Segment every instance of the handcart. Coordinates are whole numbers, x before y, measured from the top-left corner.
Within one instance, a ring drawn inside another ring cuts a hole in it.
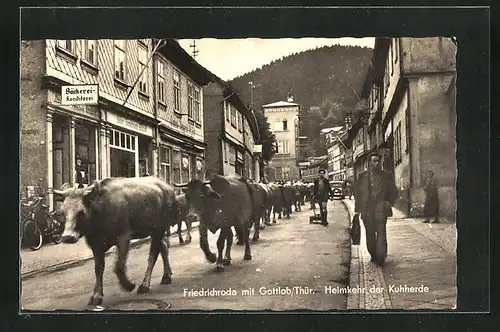
[[[315,221],[319,221],[321,223],[323,222],[320,211],[321,207],[318,206],[318,208],[320,209],[316,210],[316,203],[318,202],[312,202],[312,206],[313,216],[312,214],[309,218],[310,225],[311,224],[315,223]]]

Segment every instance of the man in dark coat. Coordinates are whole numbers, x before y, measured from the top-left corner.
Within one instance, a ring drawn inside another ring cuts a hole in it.
[[[387,251],[386,225],[388,217],[392,216],[392,207],[397,197],[398,192],[391,174],[381,169],[381,156],[377,153],[372,153],[369,157],[369,168],[360,174],[354,186],[355,206],[355,212],[360,213],[366,230],[366,236],[367,248],[371,256],[371,261],[381,265],[385,262]]]
[[[313,192],[313,197],[315,202],[317,202],[320,208],[320,213],[322,220],[322,225],[328,225],[327,218],[327,203],[328,199],[332,196],[332,189],[328,180],[325,176],[326,171],[321,169],[319,172],[319,177],[315,179],[314,183]]]
[[[430,219],[434,219],[434,223],[439,223],[439,205],[438,190],[436,181],[434,175],[433,171],[427,171],[426,181],[424,187],[425,195],[426,193],[424,210],[425,218],[424,223],[429,223]]]

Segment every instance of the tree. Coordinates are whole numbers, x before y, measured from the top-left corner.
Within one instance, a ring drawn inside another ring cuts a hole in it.
[[[275,134],[271,132],[269,123],[267,118],[262,111],[255,111],[255,114],[260,135],[262,146],[262,161],[268,162],[272,159],[276,151],[275,152],[276,143],[276,139]]]

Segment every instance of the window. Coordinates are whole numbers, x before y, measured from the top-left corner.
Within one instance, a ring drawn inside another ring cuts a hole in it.
[[[288,124],[287,120],[283,120],[282,123],[282,125],[283,131],[287,131],[288,129]]]
[[[82,55],[84,60],[90,63],[95,65],[97,58],[96,60],[97,41],[95,40],[83,40],[82,43],[82,50],[83,54]]]
[[[224,152],[223,151],[224,157],[224,159],[227,164],[228,160],[228,153],[229,155],[228,148],[228,143],[224,141],[221,143],[223,144],[223,148]]]
[[[396,165],[400,163],[402,159],[401,133],[401,122],[399,122],[396,128],[394,135],[394,160]]]
[[[276,167],[276,179],[283,179],[282,167]]]
[[[198,87],[194,87],[194,120],[199,123],[201,122],[201,115],[200,98],[201,92],[199,88]]]
[[[230,122],[231,112],[231,108],[229,103],[227,101],[225,104],[225,108],[226,118],[227,122]]]
[[[181,164],[182,170],[182,181],[185,182],[189,182],[191,178],[191,171],[190,167],[191,165],[190,160],[190,156],[186,154],[182,154]]]
[[[286,166],[287,167],[282,167],[282,173],[283,179],[290,179],[290,167]]]
[[[171,155],[170,157],[171,152],[170,148],[166,147],[160,147],[160,177],[168,183],[170,184],[171,182]]]
[[[198,158],[196,158],[196,178],[199,179],[203,179],[203,163],[202,159]]]
[[[232,105],[231,108],[231,125],[236,128],[236,124],[237,120],[236,121],[237,114],[236,116],[237,112],[236,110]]]
[[[174,184],[175,183],[181,183],[181,155],[180,151],[178,151],[174,150],[172,156],[173,179]]]
[[[125,67],[125,53],[126,41],[124,40],[116,40],[115,43],[114,51],[115,59],[115,78],[125,81],[126,70]]]
[[[229,163],[234,165],[236,160],[236,154],[235,147],[231,145],[230,144],[228,149],[229,151]]]
[[[390,58],[389,63],[391,72],[390,75],[392,76],[394,72],[394,52],[393,39],[391,39],[390,48]]]
[[[73,45],[73,41],[71,40],[59,40],[58,39],[57,44],[60,48],[62,48],[71,53],[74,53]]]
[[[399,49],[399,42],[400,42],[399,38],[394,38],[395,51],[394,55],[395,53],[395,63],[399,62],[398,61]]]
[[[389,58],[386,59],[385,74],[384,78],[385,82],[386,88],[385,94],[387,94],[387,88],[388,88],[390,84],[389,69]]]
[[[279,141],[278,144],[278,149],[277,153],[280,154],[289,154],[289,146],[288,141]]]
[[[179,72],[175,71],[174,72],[173,77],[174,83],[173,87],[174,95],[174,109],[175,111],[179,111],[180,109],[180,76]]]
[[[138,48],[138,52],[139,72],[140,76],[138,84],[139,84],[139,91],[145,93],[147,93],[147,78],[148,76],[146,71],[145,70],[148,60],[148,49],[142,46],[140,44]]]
[[[137,136],[132,135],[125,133],[112,129],[111,130],[110,145],[111,147],[127,151],[134,152],[136,151],[136,142]]]
[[[193,84],[192,82],[188,82],[188,117],[193,120],[197,122],[200,122],[200,89]]]
[[[238,112],[237,114],[238,118],[238,130],[241,132],[243,132],[243,118],[242,114]]]
[[[164,70],[164,66],[163,62],[159,61],[157,63],[157,68],[158,68],[157,72],[158,77],[157,82],[158,80],[158,100],[162,102],[165,102],[165,83]]]
[[[411,133],[410,126],[410,119],[409,112],[408,107],[405,111],[405,152],[408,153],[409,153],[410,140]]]

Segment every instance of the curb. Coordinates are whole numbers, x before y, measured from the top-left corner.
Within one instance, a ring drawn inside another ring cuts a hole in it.
[[[364,287],[363,283],[363,279],[360,274],[359,257],[359,246],[352,245],[352,241],[350,239],[351,245],[351,257],[349,277],[349,287],[352,288],[357,286]],[[348,293],[347,306],[346,310],[355,309],[360,309],[362,304],[364,305],[364,298],[363,294],[353,293]],[[348,213],[349,223],[349,228],[351,227],[351,223],[353,215],[353,212],[349,206],[342,200],[343,205]],[[363,302],[361,300],[363,296]]]
[[[93,256],[84,258],[71,260],[64,262],[55,264],[37,269],[21,274],[21,281],[27,280],[38,276],[45,275],[50,273],[62,271],[74,267],[81,266],[89,261],[93,260]],[[150,241],[150,237],[142,239],[138,239],[130,243],[130,248],[134,248],[139,246]],[[105,258],[116,251],[114,247],[113,250],[110,250],[105,253]],[[192,230],[199,227],[197,226],[192,226]],[[186,230],[182,231],[181,230],[181,234],[186,233]]]
[[[364,290],[366,292],[356,293],[348,293],[347,309],[392,309],[392,304],[388,293],[384,276],[380,267],[373,266],[364,262],[364,249],[360,246],[364,244],[363,241],[358,245],[351,245],[351,263],[349,287],[354,289],[358,287]],[[382,287],[384,291],[379,295],[372,294],[368,291],[372,286]],[[354,212],[351,207],[342,200],[345,207],[348,212],[350,223],[354,214]]]

